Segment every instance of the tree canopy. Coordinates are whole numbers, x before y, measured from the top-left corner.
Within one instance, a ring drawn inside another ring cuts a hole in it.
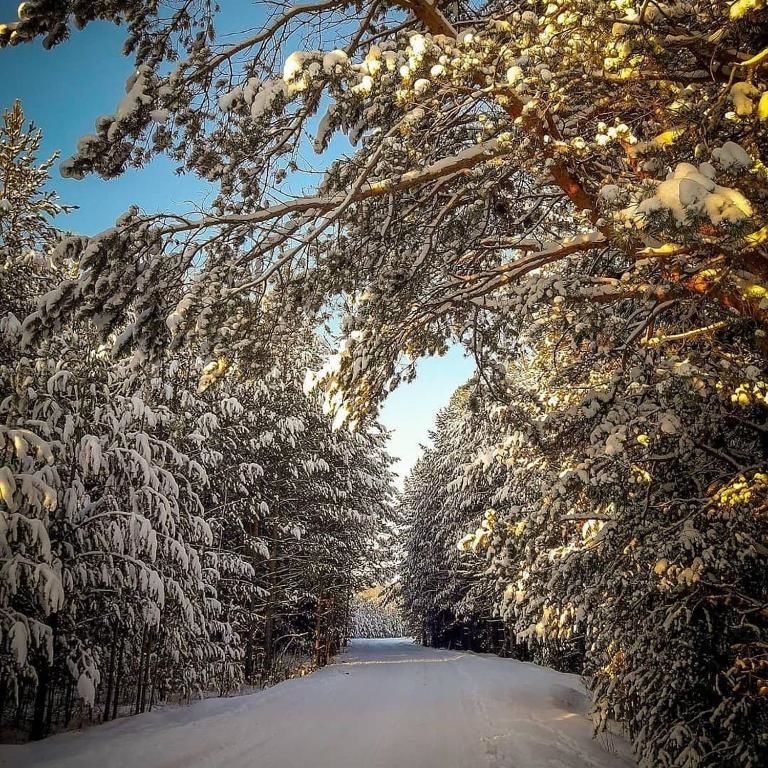
[[[132,313],[132,322],[114,346],[147,354],[189,343],[206,355],[235,349],[248,356],[264,346],[264,324],[279,325],[272,311],[314,314],[341,297],[347,311],[339,357],[319,376],[334,406],[361,416],[400,378],[402,357],[438,352],[457,337],[482,354],[499,320],[530,310],[520,293],[535,282],[538,300],[576,305],[607,303],[637,320],[626,331],[628,347],[648,342],[650,337],[714,332],[765,320],[764,142],[768,98],[763,95],[765,21],[762,2],[610,2],[372,3],[262,4],[273,11],[260,29],[220,44],[215,36],[216,7],[209,2],[23,3],[19,20],[2,26],[0,40],[11,45],[40,37],[51,46],[94,18],[126,22],[126,48],[138,65],[112,115],[101,116],[61,171],[77,178],[93,172],[109,178],[162,152],[218,187],[219,193],[206,210],[145,216],[133,209],[109,231],[61,245],[81,267],[24,326],[28,335],[42,332],[64,314],[93,319],[106,333]],[[319,153],[322,182],[313,181],[309,150]],[[338,133],[352,145],[344,155],[330,139]],[[264,296],[280,297],[265,308]]]

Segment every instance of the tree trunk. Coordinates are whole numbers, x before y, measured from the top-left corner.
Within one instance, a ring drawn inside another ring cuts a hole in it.
[[[30,735],[31,740],[39,740],[45,737],[46,733],[46,704],[48,697],[48,690],[50,682],[50,667],[46,658],[39,666],[37,687],[35,693],[34,709],[33,718]]]
[[[273,609],[271,593],[270,587],[270,597],[265,610],[264,641],[263,671],[269,672],[272,666],[273,646],[273,629],[274,625],[273,618]]]
[[[323,599],[321,595],[317,601],[316,607],[315,628],[315,666],[319,667],[323,665],[322,660],[323,641],[322,638],[322,613]]]
[[[116,653],[118,640],[118,627],[116,623],[113,632],[113,638],[110,651],[107,686],[103,715],[103,722],[110,720],[110,708],[114,689]]]
[[[245,682],[249,683],[253,681],[255,670],[255,660],[254,643],[251,635],[248,640],[246,645],[244,663],[244,674]],[[250,632],[254,631],[252,626]]]
[[[139,714],[142,700],[142,685],[144,673],[145,659],[145,651],[147,632],[147,628],[145,624],[142,631],[141,645],[140,645],[139,668],[137,678],[135,702],[134,703],[134,714]]]
[[[268,584],[269,596],[265,611],[264,640],[264,652],[263,669],[270,672],[273,662],[274,650],[273,646],[274,632],[274,595],[276,584],[277,559],[279,555],[279,534],[276,524],[274,527],[274,539],[270,556],[267,566],[268,574]]]
[[[347,646],[350,638],[351,630],[351,613],[352,591],[350,587],[346,591],[345,619],[344,624],[344,635],[342,644],[343,648]]]
[[[123,674],[122,666],[125,638],[125,633],[120,633],[120,644],[119,648],[116,673],[115,688],[112,706],[112,720],[116,718]]]
[[[141,684],[140,707],[140,714],[146,711],[149,686],[151,661],[153,642],[153,633],[150,629],[147,633],[147,637],[145,655],[145,660],[143,674],[143,679]]]
[[[65,725],[69,724],[72,717],[75,697],[75,685],[73,681],[70,681],[67,686],[65,701],[65,708],[64,719]]]
[[[56,687],[52,678],[49,678],[48,687],[48,692],[46,710],[45,733],[49,735],[52,731],[52,718],[54,710],[54,696]]]

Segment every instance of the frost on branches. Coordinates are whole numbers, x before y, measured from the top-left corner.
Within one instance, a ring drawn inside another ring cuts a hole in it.
[[[565,261],[576,266],[563,298],[571,302],[709,304],[727,322],[766,322],[764,150],[768,102],[764,49],[765,10],[763,2],[678,0],[669,3],[616,0],[557,2],[514,0],[455,7],[412,0],[358,7],[338,1],[286,8],[276,3],[263,29],[220,43],[214,33],[215,9],[210,3],[103,2],[50,4],[31,1],[1,29],[0,41],[12,45],[42,37],[46,44],[59,43],[71,29],[97,19],[130,18],[126,50],[135,54],[137,67],[110,115],[99,116],[61,172],[77,178],[93,172],[108,178],[165,152],[184,170],[216,183],[219,193],[205,212],[144,216],[134,209],[101,236],[72,239],[61,247],[79,266],[24,326],[35,337],[64,315],[93,319],[106,336],[133,311],[134,322],[114,343],[145,356],[189,344],[205,356],[227,349],[258,355],[266,310],[257,300],[280,285],[280,312],[314,314],[332,297],[348,293],[350,311],[336,361],[319,378],[334,410],[354,421],[402,377],[398,358],[442,351],[450,338],[466,338],[477,314],[514,314],[522,309],[511,288],[528,274],[546,274]],[[307,196],[285,195],[313,183],[303,156],[315,151],[326,176]],[[317,28],[337,28],[335,41],[321,44]],[[329,146],[335,136],[350,149],[343,157]],[[607,268],[619,259],[621,272]]]

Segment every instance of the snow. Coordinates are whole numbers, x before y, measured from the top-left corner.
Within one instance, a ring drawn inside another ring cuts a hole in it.
[[[307,54],[301,51],[297,51],[288,56],[284,64],[283,77],[284,82],[289,83],[296,79],[302,72],[304,63],[307,57]]]
[[[493,656],[424,648],[402,639],[356,640],[337,662],[306,678],[293,679],[262,692],[241,697],[208,699],[186,707],[170,707],[30,744],[4,747],[0,766],[75,768],[108,765],[112,768],[168,768],[193,765],[197,768],[300,768],[390,768],[397,765],[412,768],[490,768],[495,765],[524,768],[627,768],[633,765],[626,742],[615,737],[614,752],[607,752],[600,740],[593,740],[586,712],[588,704],[579,678],[537,666]]]
[[[150,118],[156,123],[161,124],[165,124],[169,117],[169,109],[155,109],[150,111]]]
[[[621,196],[621,189],[618,185],[612,184],[607,184],[602,187],[599,192],[599,197],[609,203],[615,202]]]
[[[418,96],[424,93],[430,88],[430,81],[424,78],[420,78],[415,81],[414,86],[414,91]]]
[[[323,56],[322,65],[323,72],[328,75],[333,75],[340,71],[339,67],[342,67],[348,64],[348,58],[345,52],[337,49],[327,53]]]
[[[142,105],[146,105],[151,103],[151,97],[146,94],[149,77],[151,73],[150,67],[143,65],[138,68],[134,75],[129,78],[126,87],[126,94],[117,106],[116,120],[123,120],[129,117]]]
[[[95,694],[95,689],[93,681],[89,675],[84,672],[78,677],[77,686],[78,695],[89,705],[93,705]]]
[[[754,162],[751,156],[738,144],[734,142],[728,141],[721,147],[713,150],[712,155],[713,160],[725,170],[736,169],[744,169],[751,168]]]
[[[325,148],[332,132],[332,124],[337,108],[336,104],[331,104],[326,112],[319,122],[316,137],[313,143],[313,149],[319,155]]]
[[[700,168],[688,163],[680,163],[665,181],[659,183],[652,196],[642,201],[635,209],[627,209],[627,213],[636,215],[641,219],[651,213],[661,209],[667,209],[679,224],[685,224],[691,213],[703,214],[715,225],[725,222],[734,223],[752,216],[752,207],[748,200],[737,190],[716,184],[709,176],[711,166]],[[734,150],[723,147],[722,151],[730,159]]]
[[[374,84],[373,78],[369,75],[364,75],[361,79],[361,81],[351,89],[353,93],[364,96],[372,92]]]
[[[14,498],[16,491],[16,485],[15,478],[9,467],[3,465],[0,469],[0,498],[11,511],[17,510],[18,506]]]
[[[418,33],[409,37],[409,45],[414,56],[421,60],[427,49],[426,39],[423,34]]]
[[[234,89],[219,96],[218,103],[221,110],[225,112],[230,111],[238,100],[243,98],[243,89],[239,87],[234,88]]]
[[[10,649],[18,667],[25,667],[28,652],[28,643],[29,641],[27,628],[24,623],[17,621],[11,626],[9,633]]]
[[[251,104],[251,115],[254,120],[259,120],[271,108],[278,97],[287,97],[292,93],[290,89],[283,80],[272,80],[264,83],[259,90],[253,97]]]
[[[734,83],[730,90],[730,97],[737,115],[744,117],[751,115],[754,109],[754,100],[760,97],[760,92],[750,83],[746,81]]]

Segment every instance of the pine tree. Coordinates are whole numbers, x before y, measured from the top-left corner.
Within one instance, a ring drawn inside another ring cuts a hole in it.
[[[366,584],[366,562],[390,513],[391,476],[383,431],[374,424],[359,432],[335,431],[318,394],[307,396],[302,389],[306,368],[318,366],[320,348],[309,327],[294,328],[289,339],[274,344],[258,368],[220,358],[213,366],[181,344],[159,361],[120,355],[121,339],[130,334],[132,314],[101,344],[96,328],[59,317],[45,337],[32,338],[23,331],[23,319],[65,285],[74,268],[69,242],[50,224],[50,217],[63,211],[53,193],[41,192],[51,162],[35,165],[40,133],[26,131],[19,105],[5,116],[0,152],[4,196],[0,218],[3,300],[0,399],[2,460],[0,487],[0,711],[37,738],[75,718],[110,719],[122,711],[143,712],[155,702],[235,690],[245,682],[261,685],[293,671],[291,664],[325,663],[346,638],[350,597]]]

